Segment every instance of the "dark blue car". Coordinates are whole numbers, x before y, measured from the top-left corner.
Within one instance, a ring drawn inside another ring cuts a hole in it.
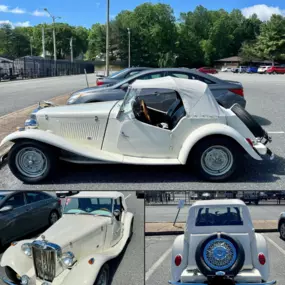
[[[258,67],[248,67],[246,72],[249,73],[257,73],[258,71]]]

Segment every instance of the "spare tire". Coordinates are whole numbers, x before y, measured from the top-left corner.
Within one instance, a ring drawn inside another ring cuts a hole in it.
[[[235,277],[239,273],[242,268],[244,264],[245,256],[244,249],[239,241],[223,233],[216,233],[201,241],[197,247],[195,257],[198,268],[203,275],[207,277],[211,276],[215,276],[217,272],[224,272],[226,276],[230,276]]]
[[[266,136],[266,132],[265,131],[255,119],[240,105],[236,103],[231,108],[231,109],[236,115],[247,127],[253,134],[256,137],[262,138]]]

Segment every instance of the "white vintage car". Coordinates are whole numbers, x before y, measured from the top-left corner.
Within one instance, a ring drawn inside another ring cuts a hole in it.
[[[175,239],[172,250],[171,269],[172,280],[168,283],[175,285],[236,285],[269,285],[276,284],[276,281],[268,281],[270,264],[266,240],[263,235],[255,232],[249,211],[246,205],[240,200],[212,200],[196,202],[190,207],[184,233]]]
[[[138,80],[133,83],[123,101],[112,101],[87,104],[51,107],[45,108],[36,113],[37,129],[22,129],[9,135],[0,144],[15,142],[8,156],[9,167],[16,177],[26,183],[37,183],[51,175],[56,169],[58,159],[76,163],[116,163],[150,165],[183,165],[187,164],[193,166],[204,179],[218,181],[227,179],[234,174],[243,158],[244,153],[259,161],[266,157],[273,159],[274,155],[265,145],[272,140],[262,127],[240,106],[236,104],[230,109],[225,109],[217,103],[207,85],[200,81],[169,77],[148,80]]]
[[[133,227],[133,214],[128,212],[124,194],[117,192],[95,192],[92,191],[88,192],[81,192],[71,197],[67,198],[62,217],[53,225],[41,235],[35,239],[24,240],[12,243],[11,245],[4,253],[1,260],[1,266],[4,267],[7,277],[3,277],[3,281],[7,284],[12,285],[77,285],[81,284],[88,285],[107,285],[109,278],[109,267],[108,262],[116,257],[122,252],[131,236]]]

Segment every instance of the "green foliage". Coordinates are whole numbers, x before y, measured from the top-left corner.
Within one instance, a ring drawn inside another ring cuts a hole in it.
[[[251,60],[259,57],[264,59],[277,60],[285,59],[285,18],[279,15],[273,15],[269,22],[261,22],[256,15],[246,19],[238,9],[228,12],[222,9],[215,11],[207,9],[200,5],[192,12],[181,13],[179,19],[175,19],[173,9],[168,5],[160,3],[155,4],[147,2],[136,7],[133,11],[123,10],[110,23],[110,60],[120,59],[126,63],[128,59],[129,29],[131,42],[131,66],[167,67],[176,66],[195,67],[205,65],[212,65],[216,59],[233,56],[240,54],[246,60]],[[57,47],[57,58],[70,58],[70,38],[73,38],[74,57],[84,53],[86,59],[93,60],[100,58],[104,59],[106,50],[106,28],[105,24],[96,23],[89,29],[80,26],[76,27],[63,23],[56,23],[54,27],[56,31]],[[53,40],[52,33],[53,25],[44,24],[26,28],[13,28],[7,24],[0,27],[0,54],[5,54],[12,57],[17,57],[30,54],[30,49],[32,45],[33,55],[42,55],[42,26],[45,30],[46,51],[53,57]]]

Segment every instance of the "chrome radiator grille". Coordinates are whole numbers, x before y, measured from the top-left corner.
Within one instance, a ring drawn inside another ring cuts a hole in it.
[[[51,247],[43,246],[37,244],[33,244],[32,247],[32,254],[34,263],[35,271],[37,277],[46,281],[52,282],[56,275],[56,266],[57,254],[56,250]]]
[[[88,138],[92,138],[92,140],[97,140],[100,128],[100,124],[99,123],[95,123],[91,125],[90,123],[77,123],[71,122],[65,123],[67,122],[61,122],[60,127],[60,131],[59,135],[72,139],[85,140]]]

